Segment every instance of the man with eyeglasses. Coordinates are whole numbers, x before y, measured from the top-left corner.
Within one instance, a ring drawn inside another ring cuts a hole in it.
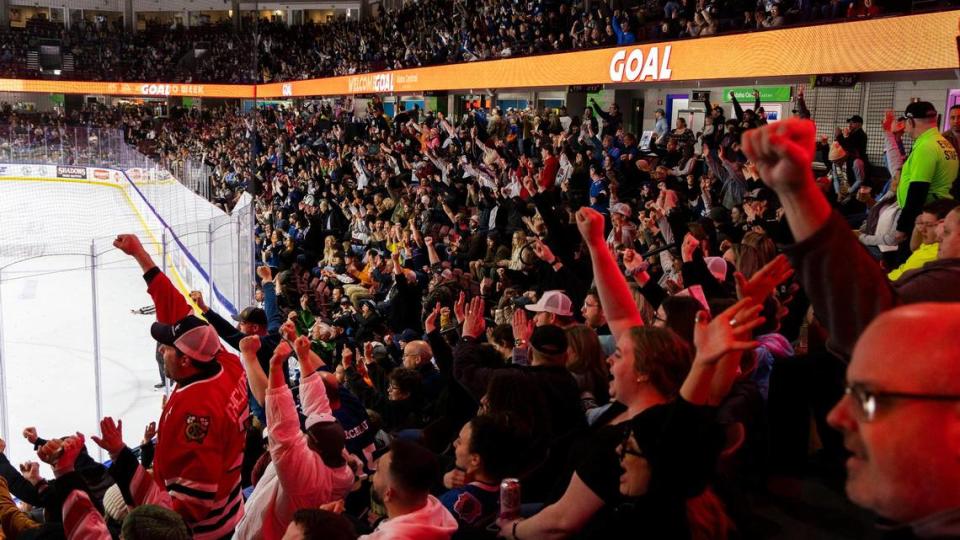
[[[827,417],[829,424],[843,433],[845,447],[852,453],[847,462],[846,492],[852,501],[888,520],[895,538],[954,538],[960,536],[960,439],[960,367],[957,347],[945,343],[942,338],[960,333],[960,304],[915,304],[888,311],[873,321],[858,342],[847,370],[847,394],[836,404]]]
[[[816,313],[829,332],[828,346],[839,355],[852,358],[846,373],[848,392],[829,415],[828,421],[843,432],[845,445],[853,455],[847,463],[847,493],[853,501],[906,528],[904,537],[957,537],[960,532],[960,470],[960,366],[953,336],[960,332],[960,302],[960,288],[960,209],[951,210],[944,221],[938,260],[903,276],[890,285],[879,266],[850,233],[849,227],[817,188],[812,169],[816,132],[813,122],[791,119],[744,134],[744,152],[757,166],[762,180],[777,193],[796,244],[786,250]]]

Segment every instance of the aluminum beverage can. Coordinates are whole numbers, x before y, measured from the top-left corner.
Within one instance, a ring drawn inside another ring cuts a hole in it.
[[[520,480],[513,478],[503,479],[500,485],[500,503],[499,518],[510,520],[516,519],[520,517],[521,496],[521,489]]]

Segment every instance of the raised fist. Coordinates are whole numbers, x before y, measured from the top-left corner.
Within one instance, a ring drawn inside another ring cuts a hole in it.
[[[305,336],[298,336],[294,342],[294,348],[299,358],[304,359],[308,357],[311,351],[311,343],[309,338]]]
[[[272,272],[269,266],[259,266],[256,271],[257,275],[261,280],[263,282],[270,282],[272,279]]]
[[[743,134],[743,152],[757,167],[763,182],[779,194],[794,192],[813,182],[812,162],[815,151],[816,127],[810,120],[789,119],[777,123],[748,131]]]
[[[240,351],[243,353],[256,353],[260,349],[261,345],[259,336],[254,335],[250,335],[245,337],[240,340]]]
[[[32,485],[36,486],[41,479],[39,471],[39,463],[32,461],[28,461],[20,464],[19,468],[21,473]]]
[[[195,303],[202,313],[209,311],[209,307],[205,304],[202,293],[199,291],[195,290],[190,292],[190,299]]]
[[[290,345],[287,341],[281,341],[277,346],[274,351],[273,356],[273,361],[281,360],[279,361],[285,360],[293,353],[292,349]]]
[[[538,238],[533,244],[533,249],[538,258],[539,258],[548,264],[554,264],[556,261],[556,257],[548,245]]]
[[[605,244],[604,233],[604,218],[599,212],[588,207],[583,207],[577,211],[576,216],[577,227],[587,244],[596,246]]]
[[[283,339],[287,340],[291,342],[297,338],[297,332],[295,324],[292,320],[288,320],[282,324],[279,331]]]
[[[133,256],[144,251],[141,243],[138,237],[133,234],[119,234],[113,242],[114,247],[124,252],[125,254]]]

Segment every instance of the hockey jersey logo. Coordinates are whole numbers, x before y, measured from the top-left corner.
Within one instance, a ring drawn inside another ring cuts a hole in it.
[[[209,432],[210,416],[200,416],[192,414],[186,414],[186,423],[185,434],[188,442],[194,442],[201,444]]]
[[[458,497],[454,504],[454,509],[462,521],[468,523],[474,523],[482,516],[483,508],[481,503],[478,499],[468,492],[463,492]]]

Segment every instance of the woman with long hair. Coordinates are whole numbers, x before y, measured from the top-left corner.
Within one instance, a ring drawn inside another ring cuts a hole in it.
[[[735,266],[739,272],[749,279],[755,273],[762,268],[776,257],[776,246],[772,239],[764,233],[753,231],[748,231],[743,237],[740,243],[735,262]]]
[[[607,403],[609,399],[609,372],[599,338],[595,330],[585,325],[580,324],[569,327],[565,330],[568,341],[568,354],[566,367],[573,375],[576,380],[581,393],[581,403],[585,411]]]

